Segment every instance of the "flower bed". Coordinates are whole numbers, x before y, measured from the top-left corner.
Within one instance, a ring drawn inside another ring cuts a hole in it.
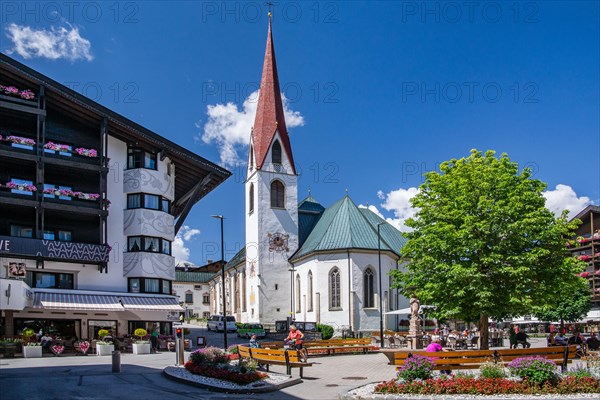
[[[189,372],[194,374],[233,382],[244,385],[266,378],[268,375],[262,372],[256,371],[256,364],[251,362],[240,360],[234,363],[230,363],[231,358],[230,355],[215,347],[208,347],[203,349],[197,350],[190,354],[190,360],[183,365]]]
[[[557,373],[557,367],[553,362],[542,357],[519,357],[506,366],[512,377],[506,379],[506,371],[501,365],[491,366],[487,364],[483,364],[479,376],[459,372],[455,376],[441,375],[436,378],[431,377],[427,360],[416,360],[411,367],[399,370],[397,378],[389,381],[383,382],[375,386],[374,393],[383,394],[453,395],[457,394],[478,395],[547,394],[600,393],[600,381],[597,370],[594,374],[584,367],[572,369],[562,376]]]

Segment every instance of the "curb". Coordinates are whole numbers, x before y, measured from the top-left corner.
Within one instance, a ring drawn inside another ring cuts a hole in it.
[[[163,375],[169,379],[177,382],[186,384],[217,392],[240,394],[257,393],[265,393],[272,392],[291,386],[301,383],[303,381],[299,378],[291,378],[288,380],[278,384],[271,384],[263,382],[261,386],[253,388],[229,388],[193,381],[171,374],[168,370],[175,368],[181,368],[179,367],[174,367],[170,366],[163,369]]]

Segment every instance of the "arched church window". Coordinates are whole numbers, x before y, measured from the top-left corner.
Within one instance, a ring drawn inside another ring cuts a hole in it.
[[[297,274],[296,277],[295,298],[296,296],[296,312],[299,313],[301,312],[301,282],[299,274]]]
[[[249,169],[252,170],[254,166],[254,157],[253,146],[250,146],[249,157]]]
[[[249,213],[252,213],[254,210],[254,184],[252,183],[250,184],[249,193]]]
[[[308,275],[307,290],[307,311],[310,311],[309,312],[313,311],[313,293],[312,295],[313,289],[313,278],[312,271],[309,271]]]
[[[330,309],[341,309],[341,284],[340,273],[339,269],[336,267],[332,269],[329,275],[329,289]]]
[[[278,180],[274,180],[271,184],[271,208],[285,208],[285,188],[282,182]]]
[[[374,276],[373,272],[371,268],[367,268],[363,276],[364,291],[363,292],[363,308],[370,308],[374,307]]]
[[[277,164],[281,164],[282,162],[282,149],[279,141],[275,140],[272,147],[272,163]]]

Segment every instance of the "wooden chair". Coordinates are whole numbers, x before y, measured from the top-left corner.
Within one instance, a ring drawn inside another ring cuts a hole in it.
[[[478,349],[478,345],[479,337],[475,336],[473,337],[467,341],[467,348],[476,349]]]

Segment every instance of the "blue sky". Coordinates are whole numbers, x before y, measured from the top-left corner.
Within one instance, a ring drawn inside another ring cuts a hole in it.
[[[356,204],[371,205],[398,226],[413,212],[408,201],[423,180],[422,174],[448,159],[467,156],[472,148],[505,152],[522,166],[529,165],[537,177],[548,183],[548,206],[552,209],[566,208],[577,211],[590,203],[600,204],[599,3],[595,1],[493,2],[402,2],[280,2],[275,5],[273,28],[280,79],[290,112],[296,112],[290,135],[300,177],[299,196],[304,197],[309,191],[327,207],[348,192]],[[219,225],[210,214],[225,214],[226,258],[230,258],[244,241],[243,166],[235,165],[236,158],[245,160],[255,98],[243,103],[258,87],[266,42],[267,17],[263,2],[16,2],[1,2],[1,51],[212,161],[225,164],[235,175],[195,206],[185,223],[189,227],[178,243],[181,257],[199,264],[218,257]]]

